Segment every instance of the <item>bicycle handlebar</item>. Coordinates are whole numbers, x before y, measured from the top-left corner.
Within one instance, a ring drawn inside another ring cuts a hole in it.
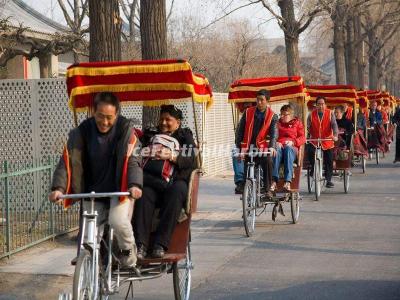
[[[333,141],[333,138],[326,138],[324,139],[306,139],[307,142],[311,142],[316,141],[314,142],[329,141]]]
[[[252,151],[254,152],[243,153],[235,154],[234,157],[239,157],[243,155],[246,156],[256,156],[265,154],[266,155],[270,155],[271,153],[271,151],[265,151],[261,152],[257,151],[258,152]]]
[[[103,193],[99,193],[91,192],[91,193],[71,194],[65,194],[61,196],[58,197],[58,199],[71,199],[90,198],[99,198],[112,197],[117,196],[115,197],[124,196],[130,196],[130,193],[128,192],[117,192]]]

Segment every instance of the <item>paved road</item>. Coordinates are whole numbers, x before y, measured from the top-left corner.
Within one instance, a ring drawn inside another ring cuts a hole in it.
[[[232,195],[231,178],[211,178],[202,180],[199,211],[193,222],[193,257],[194,263],[192,299],[363,299],[400,299],[400,164],[392,165],[392,154],[378,166],[368,162],[367,175],[363,175],[357,167],[353,172],[350,194],[344,195],[341,183],[337,181],[334,189],[324,191],[320,202],[314,202],[309,194],[303,193],[300,224],[290,225],[288,209],[286,217],[280,217],[276,223],[271,221],[271,209],[258,219],[255,236],[251,238],[244,237],[239,198]],[[53,299],[59,291],[71,289],[71,268],[64,267],[73,253],[73,245],[67,241],[66,245],[57,244],[42,250],[36,250],[18,256],[0,269],[0,299],[33,299],[34,294],[37,299]],[[168,275],[156,280],[135,284],[135,299],[173,299],[172,276]],[[32,262],[30,269],[26,269],[27,260]],[[33,284],[25,284],[33,278],[37,278]],[[111,299],[123,299],[122,295]]]

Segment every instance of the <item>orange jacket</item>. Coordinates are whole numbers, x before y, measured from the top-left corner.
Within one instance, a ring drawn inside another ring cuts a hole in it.
[[[318,112],[316,108],[311,114],[310,135],[311,139],[316,139],[321,138],[319,139],[333,138],[333,130],[331,124],[331,112],[328,108],[324,110],[322,120],[319,119]],[[323,151],[324,150],[332,149],[334,146],[334,141],[322,141],[321,143]],[[316,146],[318,142],[312,142],[312,144]]]
[[[245,113],[246,113],[246,121],[243,141],[241,142],[241,146],[242,152],[247,151],[250,146],[251,139],[253,131],[254,119],[255,112],[257,108],[254,106],[247,109]],[[262,127],[256,138],[256,146],[261,150],[268,148],[267,142],[266,140],[274,113],[271,108],[267,108],[265,112],[264,122]]]

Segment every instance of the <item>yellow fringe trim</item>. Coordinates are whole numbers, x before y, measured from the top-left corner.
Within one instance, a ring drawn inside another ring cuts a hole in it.
[[[286,95],[271,97],[269,101],[270,102],[276,102],[284,100],[292,100],[296,98],[300,98],[301,100],[299,101],[303,102],[309,97],[304,94],[305,93],[298,93],[294,94]],[[235,103],[252,102],[256,102],[256,98],[239,98],[237,99],[228,99],[228,103]]]
[[[97,76],[114,75],[134,73],[160,73],[169,72],[186,71],[191,70],[191,65],[187,62],[180,63],[163,64],[143,65],[132,65],[118,66],[96,67],[73,67],[67,70],[66,78],[69,78],[75,76]]]
[[[232,88],[229,89],[229,92],[246,91],[258,91],[261,89],[265,89],[270,91],[290,87],[296,86],[300,86],[302,84],[302,80],[298,81],[296,81],[279,84],[270,86],[260,86],[256,87],[250,86],[239,86]]]
[[[338,93],[342,92],[349,93],[354,93],[354,94],[356,98],[356,94],[355,90],[351,89],[336,89],[328,90],[316,89],[312,89],[306,88],[307,92],[316,93]]]

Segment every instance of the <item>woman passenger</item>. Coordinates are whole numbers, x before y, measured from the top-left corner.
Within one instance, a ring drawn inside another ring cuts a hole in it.
[[[271,192],[275,191],[279,177],[279,168],[283,159],[284,169],[284,190],[289,191],[291,189],[290,185],[293,175],[293,164],[298,154],[299,149],[305,142],[305,136],[304,127],[301,121],[296,117],[294,117],[294,111],[291,105],[283,105],[280,111],[281,117],[278,123],[278,136],[276,148],[277,152],[274,158],[273,175],[273,182],[270,188]]]
[[[148,248],[152,250],[151,254],[152,258],[162,258],[167,250],[176,224],[188,194],[188,185],[191,173],[196,167],[195,144],[191,129],[181,127],[181,122],[183,118],[182,111],[171,105],[165,105],[161,107],[159,123],[156,131],[145,130],[142,142],[145,150],[151,150],[147,155],[142,151],[143,155],[148,157],[144,166],[144,184],[142,197],[136,201],[133,220],[138,259],[142,259],[146,256]],[[151,246],[149,242],[153,216],[156,207],[160,208],[159,216],[160,221],[155,231]]]

